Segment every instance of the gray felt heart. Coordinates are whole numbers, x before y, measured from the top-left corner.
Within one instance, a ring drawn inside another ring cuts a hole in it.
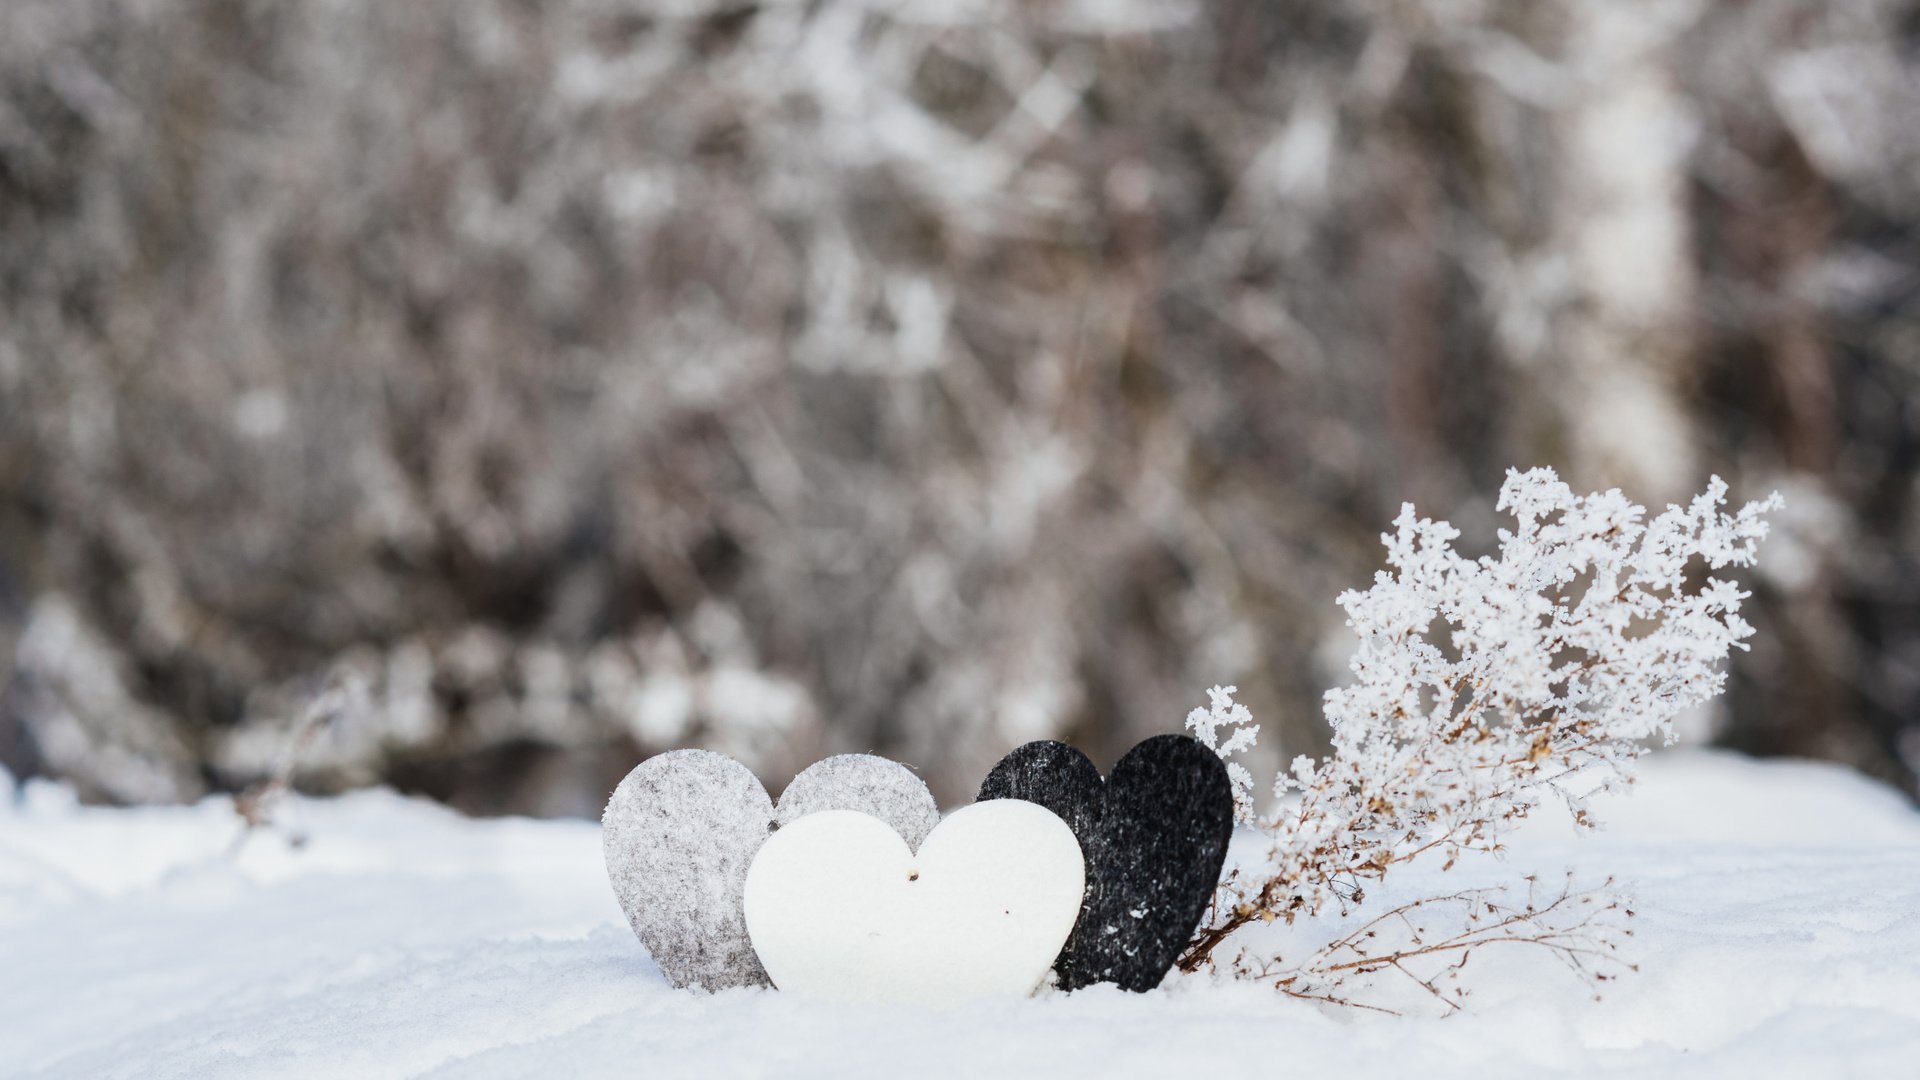
[[[926,785],[903,765],[871,755],[840,755],[819,761],[793,778],[776,807],[752,771],[730,757],[702,750],[675,750],[655,756],[635,767],[615,790],[603,815],[603,850],[612,887],[634,931],[672,985],[716,990],[769,983],[750,942],[742,913],[743,885],[754,856],[772,831],[807,814],[830,809],[859,811],[887,822],[914,848],[940,822],[938,807]]]

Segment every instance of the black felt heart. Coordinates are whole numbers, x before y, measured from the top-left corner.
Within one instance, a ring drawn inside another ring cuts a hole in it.
[[[1189,737],[1168,734],[1143,741],[1121,758],[1107,781],[1083,753],[1063,743],[1046,741],[1025,744],[1003,758],[985,779],[977,799],[1016,798],[1038,803],[1066,821],[1080,842],[1086,863],[1087,897],[1073,932],[1054,965],[1061,988],[1071,990],[1106,981],[1138,993],[1156,987],[1190,940],[1215,890],[1233,827],[1233,796],[1226,768],[1215,753]]]

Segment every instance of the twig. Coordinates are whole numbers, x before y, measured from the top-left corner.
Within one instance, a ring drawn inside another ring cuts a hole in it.
[[[292,779],[301,758],[325,728],[349,711],[362,706],[365,690],[356,677],[336,672],[323,690],[308,702],[294,726],[286,749],[270,776],[245,788],[233,797],[233,807],[243,824],[227,853],[229,858],[237,857],[247,841],[257,830],[273,827],[275,809],[292,787]],[[308,838],[303,832],[290,831],[287,842],[294,848],[303,847]]]

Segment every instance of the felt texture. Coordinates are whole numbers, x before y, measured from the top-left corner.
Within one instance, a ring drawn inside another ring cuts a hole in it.
[[[775,985],[788,994],[842,1001],[950,1005],[986,996],[1026,996],[1040,983],[1079,913],[1085,882],[1082,852],[1067,824],[1032,802],[1004,800],[967,806],[940,824],[915,853],[895,829],[867,814],[832,810],[816,813],[783,828],[767,841],[753,861],[744,889],[744,915],[753,946]]]
[[[777,808],[751,770],[724,755],[701,750],[677,750],[655,756],[635,767],[615,790],[603,815],[602,845],[610,883],[634,932],[668,980],[675,986],[711,989],[767,985],[768,979],[750,944],[741,908],[744,883],[753,858],[772,832],[819,810],[852,810],[874,815],[917,844],[939,823],[939,808],[923,782],[902,765],[870,755],[842,755],[817,762],[791,781]]]
[[[783,792],[775,809],[775,825],[786,826],[806,815],[825,810],[849,810],[868,814],[892,825],[912,847],[917,848],[942,819],[937,805],[927,786],[902,764],[872,755],[848,754],[821,759],[797,775]]]
[[[1187,736],[1167,735],[1146,739],[1122,757],[1108,781],[1082,752],[1060,742],[1033,742],[1017,748],[994,767],[979,790],[979,800],[1020,799],[1043,805],[1066,822],[1079,840],[1087,865],[1087,889],[1080,917],[1054,964],[1059,986],[1067,991],[1106,981],[1139,993],[1157,986],[1188,944],[1216,888],[1233,826],[1233,797],[1226,769],[1215,753]]]

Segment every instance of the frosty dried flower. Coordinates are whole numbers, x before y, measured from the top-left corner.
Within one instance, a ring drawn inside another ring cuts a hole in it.
[[[1671,742],[1675,715],[1723,691],[1721,662],[1754,631],[1738,614],[1747,593],[1714,576],[1689,589],[1689,570],[1697,559],[1711,569],[1751,565],[1779,495],[1723,514],[1727,485],[1717,477],[1687,506],[1671,506],[1653,520],[1617,490],[1577,497],[1549,468],[1509,472],[1497,505],[1517,522],[1499,533],[1499,557],[1465,558],[1452,549],[1458,530],[1404,508],[1384,541],[1388,566],[1370,587],[1338,598],[1359,641],[1350,665],[1354,682],[1324,697],[1334,751],[1320,762],[1300,757],[1274,784],[1277,794],[1300,793],[1260,825],[1273,839],[1265,861],[1233,875],[1182,966],[1194,970],[1242,926],[1357,906],[1365,884],[1422,855],[1453,861],[1466,851],[1497,852],[1501,839],[1552,793],[1566,802],[1579,826],[1595,825],[1582,793],[1566,783],[1576,773],[1599,779],[1602,791],[1626,781],[1651,735]],[[1277,959],[1243,955],[1233,965],[1270,974]]]

